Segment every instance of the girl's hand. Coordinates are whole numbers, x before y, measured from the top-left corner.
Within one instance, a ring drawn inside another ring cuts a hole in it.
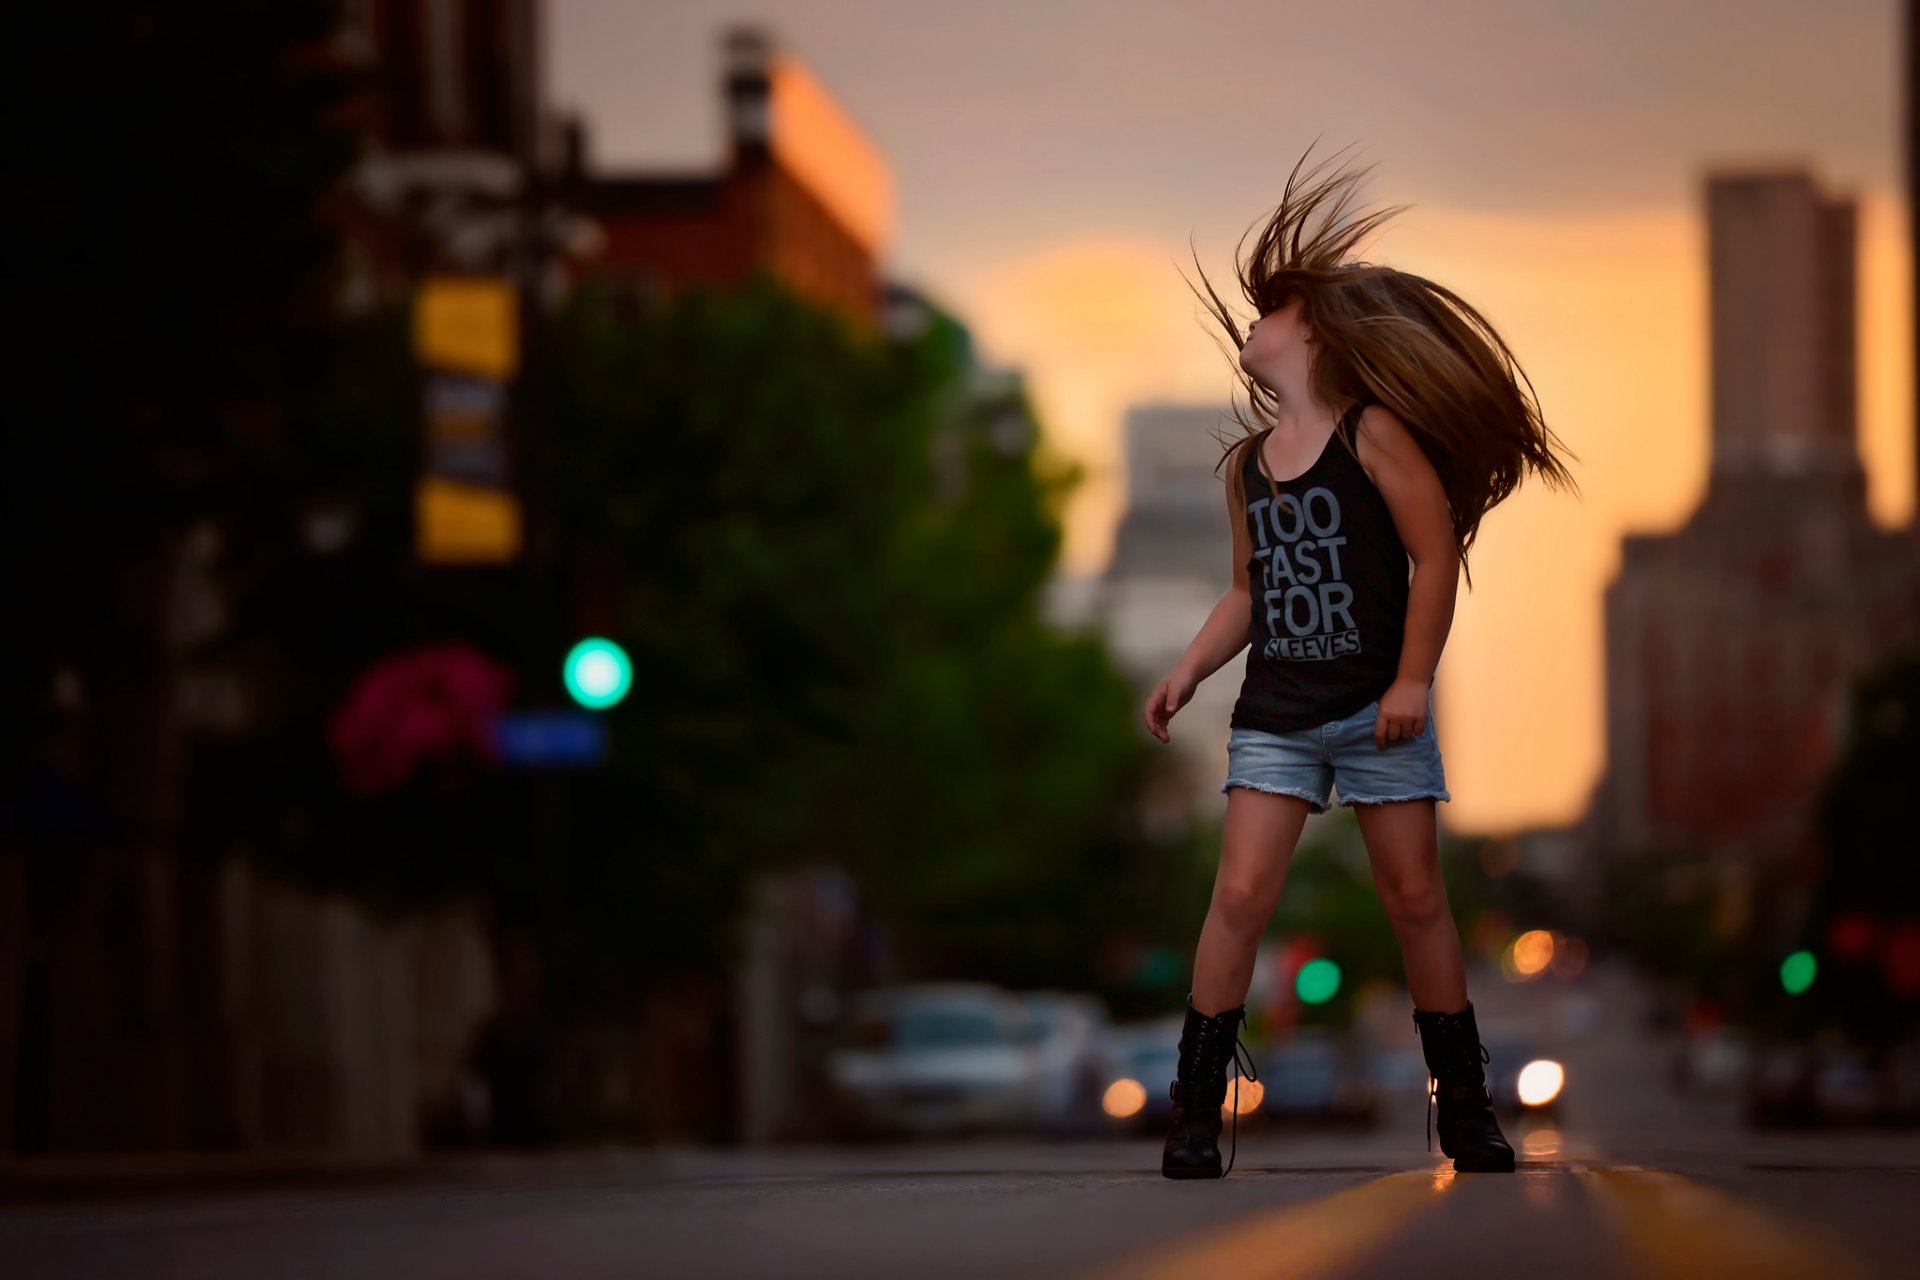
[[[1163,743],[1171,741],[1166,727],[1173,715],[1191,700],[1198,683],[1182,668],[1178,667],[1157,685],[1149,696],[1144,711],[1144,720],[1149,731]]]
[[[1428,685],[1419,681],[1396,680],[1381,697],[1373,735],[1377,749],[1384,750],[1389,743],[1414,738],[1424,729],[1428,704]]]

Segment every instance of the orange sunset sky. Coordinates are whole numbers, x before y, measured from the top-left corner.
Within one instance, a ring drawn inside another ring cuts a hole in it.
[[[1826,189],[1859,201],[1860,442],[1874,518],[1891,526],[1914,510],[1910,272],[1899,150],[1897,12],[1893,0],[1733,0],[1423,4],[1418,0],[1357,0],[1347,5],[986,2],[954,8],[825,0],[755,5],[550,0],[549,94],[588,117],[596,165],[699,172],[720,163],[717,32],[728,21],[759,19],[809,67],[891,166],[899,207],[886,269],[936,296],[971,325],[983,359],[1024,369],[1051,445],[1091,470],[1069,514],[1064,570],[1084,574],[1103,567],[1122,498],[1118,434],[1125,408],[1142,399],[1223,403],[1235,384],[1218,333],[1187,286],[1195,256],[1227,298],[1235,240],[1275,205],[1288,171],[1307,146],[1376,167],[1359,193],[1369,208],[1410,203],[1361,253],[1446,283],[1483,310],[1513,347],[1573,461],[1579,498],[1528,485],[1484,521],[1440,671],[1437,707],[1452,792],[1447,824],[1471,832],[1574,819],[1602,767],[1601,591],[1616,566],[1621,533],[1681,523],[1705,487],[1708,429],[1703,174],[1748,165],[1804,164]]]

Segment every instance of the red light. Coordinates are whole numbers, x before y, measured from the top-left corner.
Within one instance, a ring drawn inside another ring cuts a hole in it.
[[[1920,924],[1906,922],[1892,928],[1882,951],[1883,970],[1887,985],[1895,994],[1905,997],[1920,995]]]
[[[1875,921],[1867,912],[1853,911],[1836,916],[1829,924],[1827,943],[1829,953],[1836,959],[1861,959],[1871,952],[1875,931]]]

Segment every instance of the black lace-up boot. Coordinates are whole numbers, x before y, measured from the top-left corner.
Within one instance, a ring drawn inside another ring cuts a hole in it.
[[[1437,1127],[1443,1152],[1452,1158],[1457,1171],[1514,1171],[1514,1152],[1500,1131],[1485,1080],[1482,1064],[1490,1060],[1479,1038],[1473,1007],[1470,1002],[1463,1011],[1450,1013],[1415,1010],[1413,1017],[1421,1037],[1423,1052],[1430,1076],[1429,1115],[1431,1124],[1432,1105],[1438,1101]]]
[[[1226,1064],[1232,1061],[1249,1080],[1258,1080],[1249,1054],[1237,1035],[1247,1010],[1241,1005],[1209,1017],[1195,1009],[1189,992],[1176,1076],[1168,1088],[1173,1105],[1163,1153],[1162,1174],[1175,1179],[1224,1177],[1232,1166],[1232,1154],[1223,1170],[1217,1146],[1227,1092]],[[1234,1117],[1232,1153],[1237,1154],[1237,1108]]]

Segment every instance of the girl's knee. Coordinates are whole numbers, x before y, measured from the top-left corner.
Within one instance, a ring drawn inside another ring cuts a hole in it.
[[[1397,928],[1418,929],[1428,927],[1443,919],[1447,912],[1447,903],[1442,882],[1437,874],[1421,870],[1395,874],[1381,878],[1376,884],[1385,913]]]
[[[1215,885],[1210,910],[1221,924],[1237,933],[1258,932],[1264,930],[1272,911],[1272,903],[1263,887],[1252,880],[1220,879]]]

